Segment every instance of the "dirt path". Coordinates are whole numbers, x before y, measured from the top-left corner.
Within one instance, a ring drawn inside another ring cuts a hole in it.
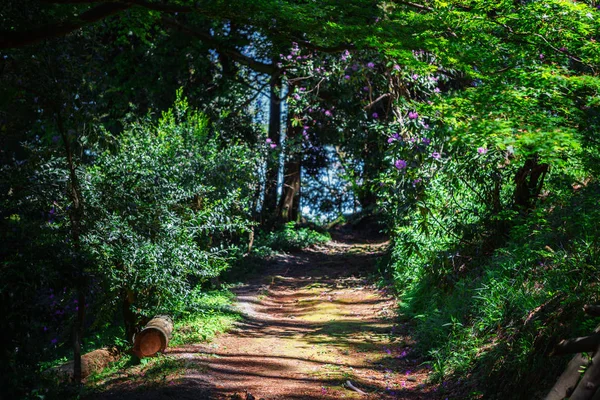
[[[244,317],[234,330],[217,338],[211,344],[193,345],[171,349],[166,353],[185,363],[183,372],[177,380],[162,388],[146,391],[142,398],[246,399],[246,391],[258,399],[327,399],[350,398],[379,399],[430,399],[436,396],[425,383],[429,370],[411,357],[411,339],[404,335],[404,326],[395,323],[395,303],[392,298],[368,283],[365,278],[384,248],[382,244],[347,244],[332,242],[324,246],[292,255],[279,255],[261,272],[261,276],[236,290],[238,306]],[[364,394],[347,387],[348,381]]]

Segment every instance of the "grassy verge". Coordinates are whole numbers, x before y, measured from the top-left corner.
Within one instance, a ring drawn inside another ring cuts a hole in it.
[[[55,399],[86,397],[126,383],[130,388],[141,387],[148,387],[174,382],[191,368],[198,368],[201,364],[190,363],[190,360],[167,354],[140,360],[124,351],[120,358],[102,371],[88,377],[82,390],[65,384],[49,375],[44,388],[38,391],[40,396],[47,399]],[[240,317],[239,313],[232,307],[235,296],[230,290],[226,289],[207,292],[198,287],[186,300],[186,311],[174,318],[174,329],[169,348],[190,344],[210,342],[215,336],[230,329]],[[106,327],[94,334],[86,347],[87,352],[101,347],[115,345],[114,335],[124,332],[119,328]],[[58,365],[69,360],[67,356],[43,364],[44,369]],[[118,343],[125,349],[131,347]]]

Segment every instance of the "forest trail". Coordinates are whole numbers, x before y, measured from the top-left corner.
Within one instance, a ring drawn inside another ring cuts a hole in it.
[[[435,389],[425,384],[429,370],[411,355],[412,342],[405,329],[396,319],[396,303],[392,297],[368,282],[367,277],[385,248],[386,243],[352,243],[332,241],[326,244],[297,253],[277,255],[255,277],[235,290],[238,299],[236,306],[244,316],[233,330],[216,338],[211,343],[169,348],[166,354],[175,357],[181,367],[176,376],[166,377],[166,384],[138,393],[127,393],[127,398],[162,399],[246,399],[246,391],[257,399],[327,399],[350,398],[377,399],[432,399]],[[347,387],[347,380],[364,394]]]

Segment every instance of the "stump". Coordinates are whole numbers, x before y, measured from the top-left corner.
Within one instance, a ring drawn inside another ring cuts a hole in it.
[[[92,374],[101,372],[105,368],[112,362],[118,360],[119,354],[116,349],[102,348],[93,351],[82,356],[82,366],[81,370],[82,378],[85,378]],[[46,372],[54,373],[61,381],[69,381],[73,379],[73,360],[62,365],[52,368]]]
[[[169,316],[161,315],[153,318],[134,338],[134,346],[133,351],[135,355],[141,358],[152,356],[159,352],[164,352],[168,345],[173,331],[173,321]]]

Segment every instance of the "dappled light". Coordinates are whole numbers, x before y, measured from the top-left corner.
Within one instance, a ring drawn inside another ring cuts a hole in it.
[[[342,398],[464,400],[591,400],[600,398],[600,8],[597,0],[530,0],[497,2],[480,0],[227,0],[3,0],[0,9],[0,316],[0,398],[19,400],[153,398],[253,400]]]

